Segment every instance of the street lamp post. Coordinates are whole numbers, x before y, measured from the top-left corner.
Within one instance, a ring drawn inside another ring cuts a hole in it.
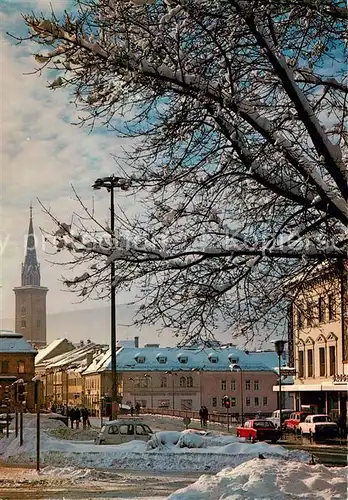
[[[243,370],[240,365],[234,364],[230,366],[231,371],[239,371],[240,373],[240,385],[241,403],[241,426],[245,425],[244,424],[244,400],[243,381]]]
[[[278,340],[274,341],[275,350],[278,356],[278,370],[279,392],[279,422],[280,436],[280,440],[282,437],[282,393],[281,372],[281,357],[284,351],[286,341],[282,340]]]
[[[118,390],[117,385],[116,349],[116,301],[115,278],[115,264],[113,260],[110,265],[110,285],[111,289],[110,293],[111,307],[111,363],[112,385],[112,404],[110,420],[113,420],[117,418],[118,403],[117,402],[117,394]],[[106,177],[97,179],[93,185],[93,189],[98,190],[105,187],[110,194],[110,227],[112,242],[114,244],[115,218],[114,195],[114,190],[117,186],[123,190],[127,190],[130,186],[130,182],[126,179],[125,179],[113,175]]]
[[[36,470],[40,472],[40,384],[41,380],[39,376],[35,376],[32,380],[35,384],[34,389],[34,401],[36,409],[36,464]]]

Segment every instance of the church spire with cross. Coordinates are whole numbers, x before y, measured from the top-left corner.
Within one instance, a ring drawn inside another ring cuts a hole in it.
[[[40,348],[46,346],[46,296],[49,289],[41,285],[40,268],[37,257],[33,224],[33,208],[30,202],[30,210],[29,227],[26,242],[25,259],[23,264],[22,262],[21,286],[14,287],[15,299],[15,324],[16,332],[21,332],[23,335],[32,345]]]
[[[24,286],[28,285],[35,286],[40,286],[40,267],[37,258],[35,242],[35,238],[33,226],[32,213],[33,208],[30,202],[30,213],[29,226],[27,238],[26,251],[25,260],[22,266],[22,270],[21,285]]]

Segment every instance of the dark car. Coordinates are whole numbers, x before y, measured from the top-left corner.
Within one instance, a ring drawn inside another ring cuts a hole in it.
[[[237,427],[236,431],[237,437],[244,437],[252,441],[271,441],[272,443],[276,443],[280,437],[280,431],[275,428],[274,424],[270,421],[266,419],[256,419],[245,422],[244,426]]]

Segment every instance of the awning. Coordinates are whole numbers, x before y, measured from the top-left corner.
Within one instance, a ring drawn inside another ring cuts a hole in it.
[[[297,385],[295,384],[282,386],[282,392],[320,392],[335,391],[346,392],[348,389],[348,383],[343,383],[341,384],[323,384],[315,385],[317,384]],[[275,385],[277,386],[273,386],[273,392],[279,392],[279,385]]]

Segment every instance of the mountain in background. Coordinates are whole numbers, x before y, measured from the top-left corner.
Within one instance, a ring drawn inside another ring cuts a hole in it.
[[[47,344],[57,338],[67,338],[73,342],[77,342],[89,339],[95,342],[109,344],[110,340],[110,309],[107,307],[100,307],[93,309],[78,309],[47,315]],[[132,326],[126,326],[132,323],[134,312],[131,307],[124,305],[117,306],[117,338],[120,340],[132,340],[135,336],[139,336],[140,347],[147,343],[157,343],[163,346],[173,346],[177,344],[180,339],[175,337],[170,329],[166,329],[159,332],[155,326],[149,325],[138,329]],[[14,329],[14,319],[5,318],[1,320],[1,329]],[[217,340],[224,342],[231,342],[232,340],[228,334],[217,334]]]

